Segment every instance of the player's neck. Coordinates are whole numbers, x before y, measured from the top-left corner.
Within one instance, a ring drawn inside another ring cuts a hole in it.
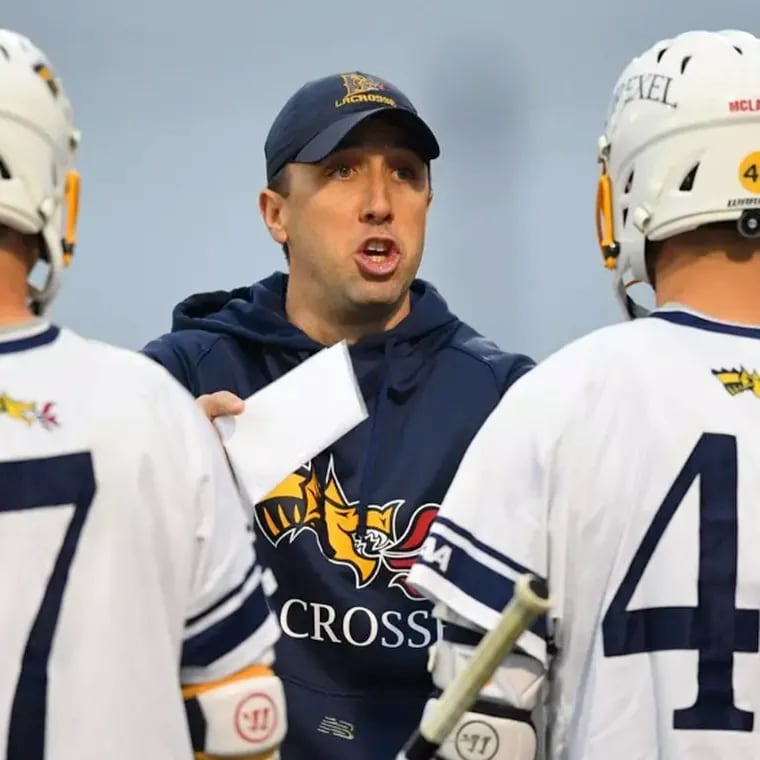
[[[323,307],[319,299],[313,297],[314,293],[302,293],[289,282],[285,306],[288,320],[316,342],[328,346],[344,340],[351,345],[365,337],[382,333],[394,328],[409,314],[411,301],[409,293],[405,294],[399,303],[391,306],[385,304],[371,305],[363,305],[351,314],[339,313]]]
[[[20,304],[15,301],[15,298],[6,297],[6,289],[0,286],[0,327],[11,327],[32,321],[36,318],[25,302]]]
[[[0,327],[10,327],[34,320],[34,316],[28,304],[28,270],[25,260],[14,251],[0,248]]]
[[[743,241],[739,246],[733,246],[730,251],[723,248],[699,250],[674,247],[663,250],[658,258],[656,270],[657,306],[673,301],[717,320],[748,325],[760,325],[760,243],[757,250]]]

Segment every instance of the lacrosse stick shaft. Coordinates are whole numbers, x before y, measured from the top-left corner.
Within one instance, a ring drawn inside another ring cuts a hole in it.
[[[472,706],[481,690],[524,632],[528,629],[535,619],[549,610],[550,604],[546,582],[527,574],[519,577],[515,585],[515,594],[504,609],[496,626],[484,635],[467,666],[444,690],[435,707],[422,720],[419,727],[409,739],[396,760],[430,760],[461,717]]]

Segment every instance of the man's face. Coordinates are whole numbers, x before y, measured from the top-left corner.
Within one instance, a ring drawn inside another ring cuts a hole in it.
[[[319,164],[292,164],[288,167],[287,192],[280,209],[281,243],[288,243],[291,282],[309,280],[308,291],[314,293],[336,313],[348,315],[374,310],[393,309],[407,297],[409,288],[419,268],[424,242],[426,218],[431,195],[426,165],[408,145],[405,133],[400,127],[378,119],[369,118],[356,127],[338,149]]]

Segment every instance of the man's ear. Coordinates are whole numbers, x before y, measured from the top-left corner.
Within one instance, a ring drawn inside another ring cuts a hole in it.
[[[270,234],[275,241],[281,245],[288,243],[288,237],[286,227],[287,214],[286,205],[286,199],[278,193],[270,188],[263,189],[259,196],[259,207],[262,218]]]

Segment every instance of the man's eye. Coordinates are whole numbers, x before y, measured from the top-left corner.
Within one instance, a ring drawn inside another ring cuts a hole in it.
[[[406,166],[396,167],[396,173],[399,179],[403,181],[413,181],[417,179],[418,173],[414,167]]]
[[[329,173],[329,176],[340,178],[347,178],[351,176],[352,170],[351,166],[345,165],[339,165],[332,168]]]

